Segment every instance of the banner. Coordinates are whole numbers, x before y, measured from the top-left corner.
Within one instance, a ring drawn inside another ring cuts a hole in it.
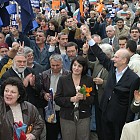
[[[40,0],[30,0],[31,2],[31,6],[34,7],[40,7]]]

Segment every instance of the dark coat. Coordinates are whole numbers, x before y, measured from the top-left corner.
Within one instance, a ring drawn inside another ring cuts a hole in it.
[[[93,74],[92,77],[95,78],[96,78],[101,70],[102,70],[101,74],[100,74],[99,78],[103,79],[103,84],[102,85],[98,85],[98,86],[97,94],[98,98],[99,105],[101,100],[101,99],[104,92],[104,89],[106,85],[108,75],[108,71],[103,67],[104,66],[100,64],[98,60],[96,61],[95,62],[93,70]]]
[[[138,89],[139,85],[139,78],[133,71],[128,68],[127,69],[120,80],[116,83],[116,68],[114,67],[114,63],[106,56],[98,46],[96,43],[93,47],[92,45],[92,49],[96,55],[102,65],[107,69],[109,73],[108,78],[103,96],[102,97],[101,103],[102,115],[102,121],[103,119],[105,123],[103,125],[105,129],[105,131],[103,131],[104,135],[104,140],[119,140],[121,133],[122,128],[125,123],[125,122],[129,122],[133,120],[134,116],[134,115],[130,109],[130,106],[133,99],[134,90]],[[108,124],[109,122],[110,124],[110,125]]]
[[[115,53],[118,49],[119,51],[119,45],[118,38],[116,37],[114,37],[114,39],[112,43],[112,45],[114,49]],[[108,38],[109,37],[105,38],[100,42],[105,43],[111,44],[110,43],[109,41],[111,40]]]
[[[49,92],[50,87],[51,73],[51,69],[48,70],[44,71],[43,71],[41,75],[41,79],[40,84],[37,85],[39,90],[40,90],[41,94],[41,95],[44,99],[44,92],[50,93]],[[69,71],[68,71],[64,69],[62,69],[62,75],[65,76],[63,75],[68,75]]]
[[[138,106],[134,105],[134,100],[131,105],[131,109],[133,113],[138,113],[138,119],[140,119],[140,106]]]
[[[72,79],[72,75],[70,73],[69,75],[60,77],[58,82],[56,96],[55,95],[55,100],[56,104],[60,106],[60,117],[64,119],[70,120],[74,120],[74,114],[73,112],[74,106],[72,102],[70,102],[70,98],[76,95],[76,90]],[[90,117],[91,113],[91,109],[90,105],[93,104],[94,98],[93,93],[94,95],[94,86],[92,78],[86,75],[82,76],[84,77],[81,77],[80,85],[81,87],[84,83],[87,87],[92,87],[93,89],[92,93],[91,91],[91,96],[86,98],[86,100],[81,100],[79,103],[79,119],[81,119],[85,118]]]

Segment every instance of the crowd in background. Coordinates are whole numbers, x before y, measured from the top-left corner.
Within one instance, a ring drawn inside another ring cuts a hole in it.
[[[51,8],[52,2],[48,1],[42,0],[38,6],[32,6],[37,26],[35,27],[26,34],[22,34],[22,25],[20,17],[16,16],[16,25],[11,25],[4,27],[0,27],[0,80],[1,90],[0,95],[2,95],[0,106],[0,125],[4,129],[0,129],[0,139],[7,140],[13,139],[13,135],[12,124],[17,121],[21,121],[25,123],[29,126],[33,124],[32,131],[26,134],[26,140],[32,140],[36,139],[43,140],[131,140],[139,140],[140,138],[137,131],[134,131],[139,123],[140,101],[140,96],[138,91],[140,83],[139,79],[140,73],[140,0],[134,0],[133,2],[122,0],[93,1],[87,0],[83,0],[83,14],[74,16],[75,12],[80,6],[79,2],[75,0],[71,3],[67,0],[60,0],[60,9],[54,10]],[[45,120],[45,108],[52,97],[49,90],[52,89],[53,95],[53,102],[56,118],[56,122],[50,122]],[[78,88],[84,85],[92,89],[88,96],[84,97]],[[10,137],[2,137],[7,134],[3,132],[6,130]],[[1,123],[5,121],[7,126]],[[7,108],[2,112],[2,108]],[[2,117],[2,115],[7,115],[7,117]],[[132,122],[135,120],[134,126]],[[10,115],[9,110],[12,115]]]

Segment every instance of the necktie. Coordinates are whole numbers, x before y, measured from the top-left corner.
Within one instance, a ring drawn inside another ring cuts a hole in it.
[[[110,39],[109,44],[112,45],[112,39]]]
[[[23,82],[24,77],[23,79],[23,74],[21,73],[19,73],[21,79]]]

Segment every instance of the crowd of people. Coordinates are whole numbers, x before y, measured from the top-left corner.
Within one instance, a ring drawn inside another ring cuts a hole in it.
[[[78,0],[73,0],[74,7],[66,0],[60,0],[60,9],[56,10],[51,9],[51,2],[42,0],[39,7],[32,7],[38,27],[34,28],[26,34],[23,34],[21,30],[21,21],[19,17],[16,18],[17,25],[11,25],[4,27],[0,27],[0,117],[0,139],[5,140],[17,140],[16,125],[26,126],[25,130],[20,131],[21,140],[75,140],[140,140],[139,130],[140,104],[140,43],[140,0],[134,1],[130,5],[129,1],[121,0],[96,1],[96,4],[87,0],[83,0],[83,14],[74,16],[74,12],[80,7]],[[47,118],[47,109],[53,111],[51,118]],[[99,10],[100,5],[104,6]]]

